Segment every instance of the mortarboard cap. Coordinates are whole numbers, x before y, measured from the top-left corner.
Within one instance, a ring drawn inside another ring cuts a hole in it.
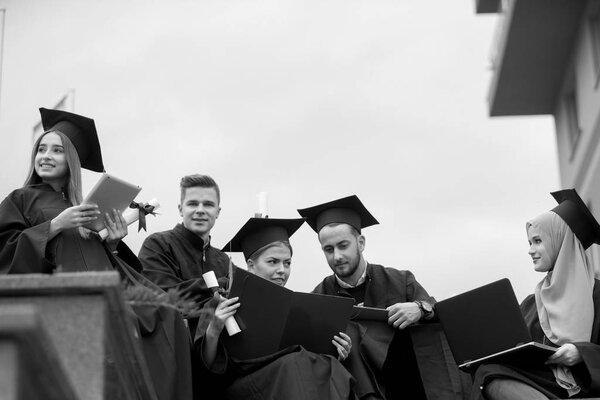
[[[559,204],[552,211],[559,215],[571,229],[582,245],[586,249],[594,243],[600,243],[600,226],[598,222],[594,217],[584,202],[574,189],[563,190],[550,193]]]
[[[245,258],[247,261],[252,254],[261,248],[271,243],[278,241],[287,241],[298,229],[305,222],[304,218],[292,219],[251,218],[245,224],[223,248],[222,251],[233,252],[243,252]]]
[[[100,172],[104,172],[101,150],[95,125],[94,120],[86,117],[60,110],[40,108],[41,119],[44,131],[53,130],[57,130],[67,136],[73,144],[78,154],[80,161],[82,167],[92,171]]]
[[[363,228],[379,223],[365,207],[355,194],[347,197],[304,209],[298,209],[299,214],[306,218],[307,222],[311,227],[317,233],[325,226],[332,223],[342,223],[349,224],[360,232],[362,227]]]

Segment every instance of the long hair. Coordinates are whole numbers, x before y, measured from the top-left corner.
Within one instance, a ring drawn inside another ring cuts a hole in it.
[[[56,133],[61,139],[68,168],[67,175],[64,180],[66,184],[62,189],[65,196],[73,205],[77,205],[81,204],[83,198],[82,193],[81,166],[78,154],[74,146],[68,137],[58,130],[50,130],[43,133],[35,142],[32,149],[29,172],[24,184],[25,186],[42,183],[42,179],[35,170],[35,160],[41,140],[47,133]]]
[[[78,154],[75,147],[69,138],[61,132],[57,130],[51,130],[43,132],[35,142],[32,148],[29,171],[23,187],[30,185],[43,183],[42,179],[35,170],[35,160],[41,140],[47,133],[56,133],[61,139],[68,168],[65,180],[65,184],[62,189],[63,194],[70,202],[73,206],[81,204],[83,199],[82,192],[81,166]],[[79,230],[80,236],[85,239],[88,239],[91,231],[86,228],[81,227]]]

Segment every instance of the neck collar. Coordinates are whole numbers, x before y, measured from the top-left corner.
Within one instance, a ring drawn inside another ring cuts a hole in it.
[[[334,274],[336,280],[341,287],[346,289],[358,287],[366,281],[367,273],[367,264],[369,264],[363,259],[364,264],[364,268],[363,272],[354,286],[342,280],[341,278]]]
[[[184,237],[192,244],[196,247],[202,249],[206,248],[210,246],[210,235],[205,244],[203,239],[191,231],[184,227],[182,223],[180,223],[175,226],[174,230],[178,233]]]

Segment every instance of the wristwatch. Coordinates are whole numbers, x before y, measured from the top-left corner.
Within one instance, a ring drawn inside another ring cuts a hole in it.
[[[418,306],[422,314],[420,321],[421,320],[426,320],[430,318],[433,314],[433,309],[432,305],[427,302],[418,300],[414,301]]]

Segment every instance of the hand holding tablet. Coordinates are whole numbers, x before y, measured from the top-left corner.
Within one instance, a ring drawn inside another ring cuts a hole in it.
[[[130,204],[141,190],[141,187],[127,182],[108,174],[104,173],[85,198],[81,204],[96,204],[101,215],[107,214],[112,215],[113,210],[117,210],[121,214],[128,208]],[[98,232],[105,228],[104,219],[99,218],[84,225],[88,229]]]

